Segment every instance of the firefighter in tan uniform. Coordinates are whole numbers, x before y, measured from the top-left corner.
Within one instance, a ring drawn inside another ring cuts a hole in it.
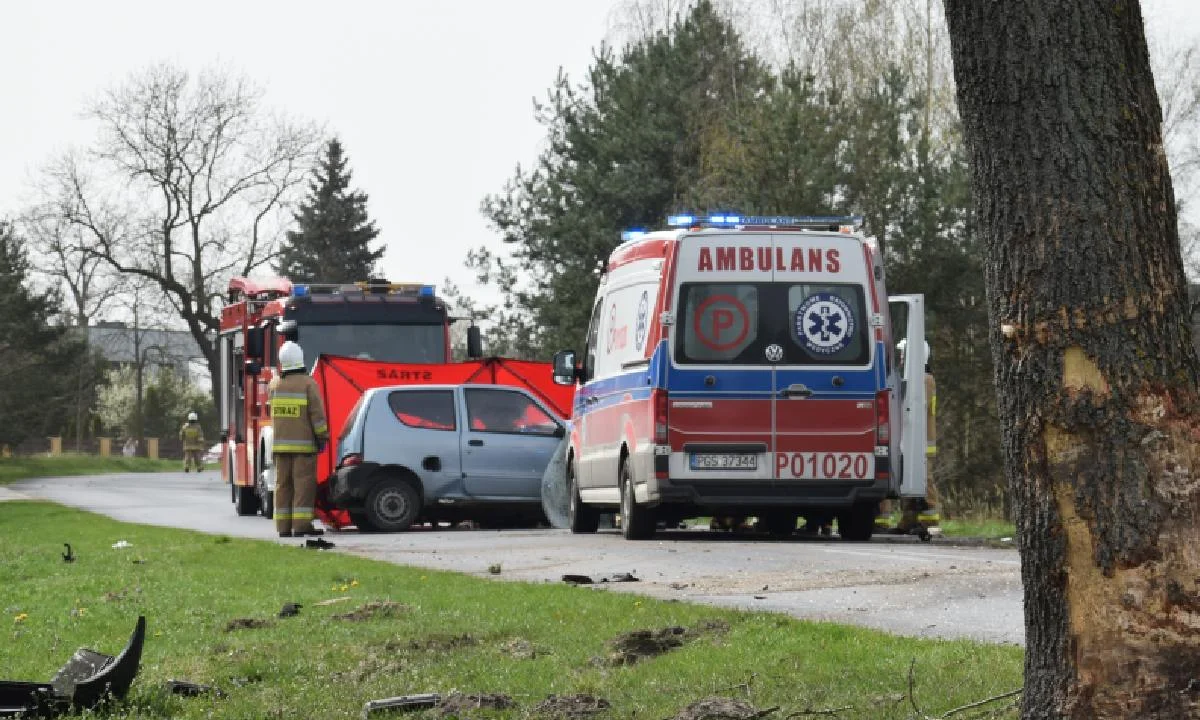
[[[317,455],[324,447],[330,436],[325,413],[315,381],[306,373],[302,348],[290,340],[282,345],[279,352],[281,377],[271,383],[269,400],[274,431],[273,456],[276,478],[274,517],[280,537],[319,535],[324,531],[314,529],[312,524],[317,483],[316,473]]]
[[[198,415],[194,412],[190,412],[185,423],[181,429],[179,434],[183,447],[184,461],[183,465],[185,474],[193,465],[198,473],[204,469],[202,455],[205,449],[205,442],[202,429],[198,421]]]

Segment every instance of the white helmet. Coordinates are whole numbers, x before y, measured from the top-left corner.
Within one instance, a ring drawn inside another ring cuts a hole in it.
[[[898,351],[903,355],[905,352],[907,344],[907,338],[906,338],[899,341],[896,346]],[[924,342],[925,360],[928,363],[931,357],[930,347],[927,341]]]
[[[281,346],[279,353],[280,366],[282,371],[303,370],[305,367],[304,357],[302,349],[296,342],[288,341]]]
[[[187,416],[188,422],[194,422],[198,421],[198,416],[196,412],[189,412]]]

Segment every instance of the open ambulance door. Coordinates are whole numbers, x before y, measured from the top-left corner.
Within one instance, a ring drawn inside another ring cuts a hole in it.
[[[922,294],[888,296],[895,345],[890,349],[898,363],[901,355],[898,350],[901,340],[905,342],[904,363],[898,367],[900,384],[897,390],[898,402],[901,409],[899,442],[900,497],[905,498],[923,498],[926,494],[926,407],[924,371],[926,365],[924,299]]]

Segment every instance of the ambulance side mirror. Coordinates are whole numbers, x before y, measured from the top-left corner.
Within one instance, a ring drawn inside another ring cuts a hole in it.
[[[553,381],[559,385],[574,385],[577,377],[576,360],[576,353],[572,350],[563,350],[555,354],[553,358],[552,365]]]
[[[472,359],[483,357],[483,349],[481,329],[478,326],[472,325],[467,328],[467,356]]]

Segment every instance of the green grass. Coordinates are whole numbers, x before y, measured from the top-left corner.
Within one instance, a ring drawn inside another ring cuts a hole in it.
[[[847,626],[802,622],[781,615],[739,612],[565,585],[507,582],[425,570],[284,545],[127,524],[45,502],[0,502],[0,603],[0,643],[5,679],[48,679],[79,645],[114,654],[124,645],[139,613],[149,618],[142,670],[125,705],[104,716],[115,718],[356,718],[368,699],[423,692],[509,693],[519,705],[514,711],[478,711],[470,717],[524,718],[548,694],[590,693],[613,703],[603,718],[667,718],[696,700],[715,695],[743,698],[760,708],[781,707],[780,713],[848,707],[833,717],[885,720],[913,715],[906,698],[910,662],[915,661],[916,697],[929,715],[1021,686],[1021,648],[960,641],[915,640]],[[679,625],[692,628],[722,620],[729,629],[705,633],[669,653],[631,665],[606,665],[607,641],[622,632]],[[160,688],[172,677],[214,684],[229,694],[224,699],[168,697]],[[394,601],[404,605],[395,615],[356,622],[333,618],[371,601]],[[225,632],[226,623],[238,617],[270,619],[269,628]],[[305,605],[298,618],[278,619],[274,616],[286,601]],[[518,658],[505,648],[512,642],[528,642],[536,656]],[[78,561],[61,561],[62,542],[71,542]],[[320,608],[317,601],[348,595],[352,600]],[[111,549],[117,540],[130,541],[131,548]],[[403,717],[437,717],[431,712]]]
[[[42,477],[51,477],[126,472],[149,472],[176,471],[181,469],[181,460],[156,460],[145,458],[127,458],[122,456],[104,457],[66,454],[57,456],[40,456],[0,458],[0,485],[20,480]]]
[[[997,540],[1004,538],[1010,538],[1015,544],[1015,524],[999,519],[966,517],[964,518],[946,519],[939,523],[944,535],[955,537],[970,537]]]

